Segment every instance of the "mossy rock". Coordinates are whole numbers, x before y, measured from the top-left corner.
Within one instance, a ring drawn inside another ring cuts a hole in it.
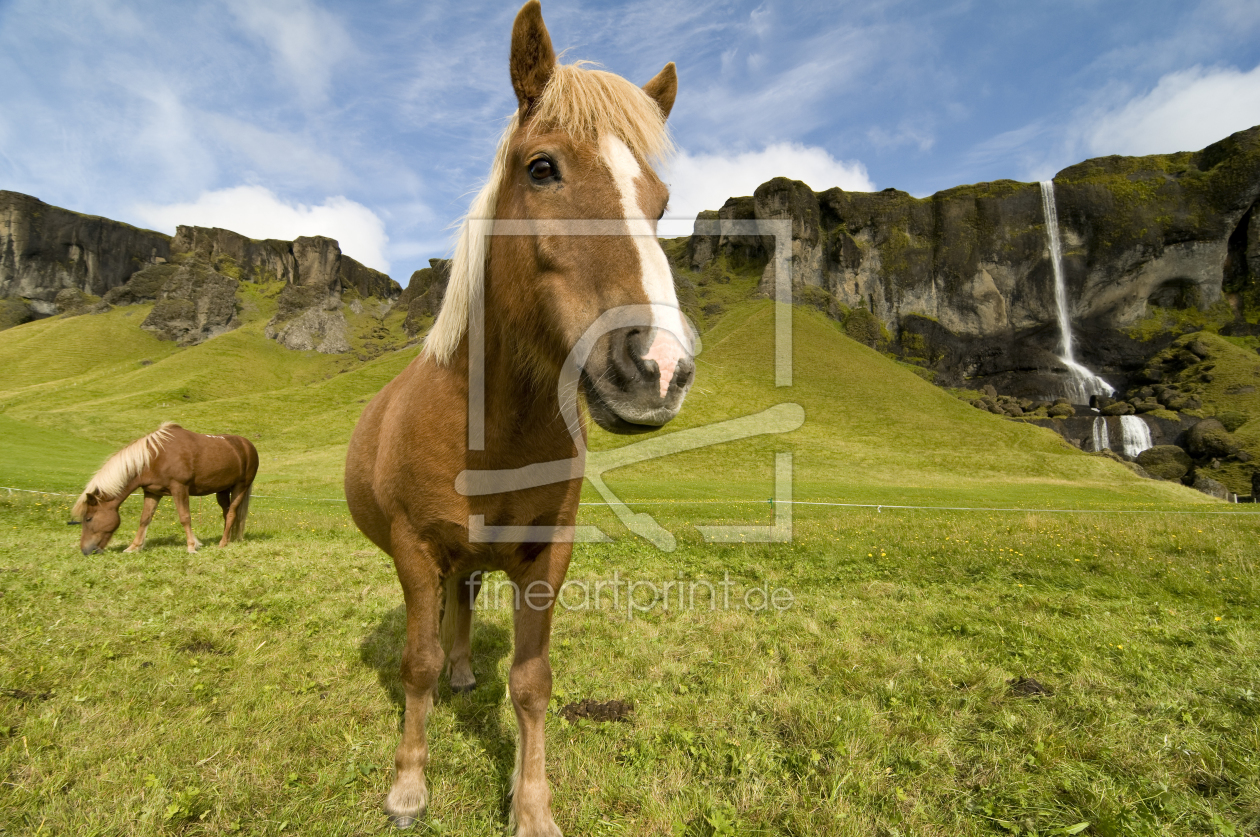
[[[1196,459],[1227,458],[1236,454],[1240,449],[1233,436],[1220,421],[1214,418],[1207,418],[1196,423],[1186,434],[1186,448]]]
[[[1228,411],[1220,411],[1215,417],[1224,426],[1225,430],[1232,434],[1245,424],[1246,424],[1250,417],[1245,413],[1237,411]]]
[[[850,338],[873,348],[888,340],[888,334],[882,323],[875,315],[865,308],[855,308],[844,318],[843,327],[845,332]]]
[[[180,264],[168,263],[146,266],[132,275],[127,282],[106,292],[104,300],[113,305],[124,305],[150,301],[158,298],[167,281],[179,271]]]
[[[1198,474],[1195,478],[1192,484],[1193,488],[1201,492],[1223,500],[1228,498],[1231,492],[1224,484],[1214,479]]]
[[[0,299],[0,331],[31,321],[34,317],[32,310],[26,303],[18,299]]]
[[[832,294],[823,288],[810,285],[806,285],[797,289],[794,294],[794,303],[807,306],[819,311],[834,320],[846,320],[852,312]],[[680,306],[683,304],[680,298]],[[866,345],[874,345],[870,343]]]
[[[1047,409],[1047,415],[1051,418],[1070,418],[1075,416],[1075,410],[1070,404],[1064,403],[1056,403]]]
[[[299,285],[287,284],[283,289],[278,299],[277,311],[271,323],[276,324],[285,322],[323,303],[327,298],[327,293],[321,288]]]
[[[82,291],[75,288],[64,288],[57,293],[54,303],[59,314],[69,316],[82,313],[94,299]]]
[[[1158,445],[1141,452],[1136,459],[1137,463],[1149,474],[1158,479],[1173,481],[1179,481],[1189,472],[1193,464],[1191,457],[1186,451],[1175,445]]]

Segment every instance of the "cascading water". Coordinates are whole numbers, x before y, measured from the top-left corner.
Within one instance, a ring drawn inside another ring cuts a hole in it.
[[[1044,215],[1055,284],[1055,293],[1058,321],[1060,327],[1063,353],[1059,358],[1069,370],[1068,378],[1064,384],[1065,394],[1075,404],[1087,404],[1091,395],[1112,395],[1114,390],[1110,385],[1074,359],[1074,355],[1068,301],[1062,261],[1062,250],[1055,202],[1053,181],[1040,181]]]
[[[1109,435],[1106,418],[1098,415],[1093,422],[1092,431],[1093,451],[1102,451],[1110,448]]]
[[[1120,452],[1130,458],[1135,458],[1143,451],[1152,447],[1152,438],[1149,426],[1143,419],[1135,415],[1118,416],[1121,431]],[[1107,417],[1099,416],[1094,419],[1092,427],[1093,451],[1111,450],[1111,443]]]
[[[1135,415],[1125,415],[1119,417],[1121,422],[1123,453],[1127,456],[1135,458],[1143,451],[1153,446],[1152,439],[1149,426],[1143,419]]]

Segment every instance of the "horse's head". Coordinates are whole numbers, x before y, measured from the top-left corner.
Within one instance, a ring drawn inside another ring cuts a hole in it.
[[[80,550],[85,555],[103,552],[120,524],[119,504],[106,502],[94,492],[87,492],[81,496],[74,506],[73,515],[78,518],[81,525]]]
[[[567,363],[575,366],[592,417],[601,427],[619,434],[657,429],[676,415],[694,378],[694,334],[678,306],[671,268],[656,236],[656,227],[666,208],[669,191],[650,165],[670,148],[665,122],[675,99],[678,81],[672,62],[642,88],[610,73],[557,63],[537,0],[530,0],[517,15],[512,37],[510,73],[519,108],[498,153],[483,207],[475,203],[470,217],[493,217],[485,292],[487,320],[505,314],[495,327],[513,330],[507,339],[525,367],[552,381]]]

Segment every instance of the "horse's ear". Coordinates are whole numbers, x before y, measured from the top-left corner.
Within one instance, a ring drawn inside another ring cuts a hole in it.
[[[652,79],[643,86],[644,91],[656,102],[665,118],[669,116],[675,101],[678,83],[675,64],[670,62]]]
[[[98,495],[94,492],[86,494],[85,499],[86,505],[90,507],[98,505],[99,499]]]
[[[529,0],[519,11],[513,27],[510,61],[510,71],[513,87],[518,99],[520,109],[523,117],[541,95],[554,70],[556,59],[550,37],[543,21],[540,3],[536,0]]]

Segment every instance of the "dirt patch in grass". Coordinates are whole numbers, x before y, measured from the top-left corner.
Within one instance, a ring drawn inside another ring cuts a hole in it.
[[[1019,697],[1035,697],[1050,696],[1054,694],[1053,689],[1032,678],[1020,677],[1008,680],[1009,690],[1012,695]]]
[[[629,722],[629,717],[633,712],[633,703],[616,699],[604,702],[599,702],[589,699],[568,704],[561,709],[560,715],[570,722],[576,722],[579,718],[599,722],[618,721]]]

